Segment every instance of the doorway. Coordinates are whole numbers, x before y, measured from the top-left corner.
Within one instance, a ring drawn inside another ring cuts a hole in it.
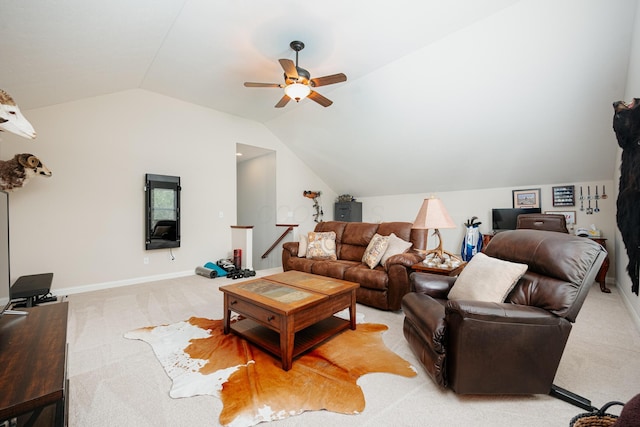
[[[259,270],[281,266],[281,251],[273,250],[264,260],[262,256],[278,237],[278,231],[275,225],[277,216],[276,199],[276,151],[244,144],[236,143],[237,177],[237,226],[253,226],[253,251],[252,262],[254,270]]]

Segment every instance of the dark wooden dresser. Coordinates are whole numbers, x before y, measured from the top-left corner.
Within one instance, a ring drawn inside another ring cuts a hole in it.
[[[16,426],[65,426],[67,422],[66,417],[67,407],[66,400],[68,385],[66,370],[67,341],[66,343],[68,302],[61,302],[26,308],[28,315],[3,315],[0,320],[0,424],[6,420],[16,420]]]

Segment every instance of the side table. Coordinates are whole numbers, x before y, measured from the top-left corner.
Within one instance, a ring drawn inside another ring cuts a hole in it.
[[[449,276],[457,276],[463,270],[467,263],[463,262],[456,267],[445,268],[435,267],[431,267],[421,262],[415,264],[411,267],[413,271],[425,272],[442,275]]]

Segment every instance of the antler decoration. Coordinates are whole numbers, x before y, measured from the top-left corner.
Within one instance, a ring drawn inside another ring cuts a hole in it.
[[[33,127],[23,115],[14,100],[8,93],[1,89],[0,90],[0,131],[8,131],[25,138],[32,139],[36,138],[36,133]]]
[[[321,191],[304,191],[303,194],[304,197],[312,199],[314,202],[313,207],[315,210],[314,219],[315,223],[322,222],[323,211],[319,203],[319,198],[321,194]]]

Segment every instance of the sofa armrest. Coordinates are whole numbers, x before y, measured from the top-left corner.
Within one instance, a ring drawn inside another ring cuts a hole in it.
[[[414,292],[425,294],[437,299],[446,299],[448,294],[456,279],[456,277],[445,276],[431,273],[421,272],[414,272],[410,274],[411,291]]]
[[[281,246],[283,247],[282,254],[282,263],[283,271],[288,271],[292,268],[289,265],[289,260],[292,258],[298,258],[298,254],[299,242],[286,242]]]
[[[289,256],[298,257],[299,246],[299,242],[286,242],[282,244],[283,250],[284,251],[286,251],[291,255]]]
[[[408,268],[415,264],[424,260],[424,255],[414,251],[411,251],[403,253],[394,255],[388,258],[387,262],[384,266],[387,271],[391,265],[402,265]]]

